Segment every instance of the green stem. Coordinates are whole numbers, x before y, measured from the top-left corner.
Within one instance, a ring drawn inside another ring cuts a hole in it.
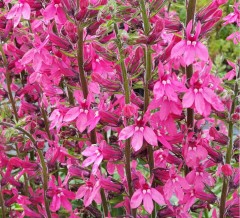
[[[101,197],[102,201],[103,209],[105,216],[106,217],[108,217],[108,209],[106,197],[103,189],[101,189],[100,192]]]
[[[0,52],[2,53],[3,63],[6,70],[6,78],[8,94],[9,99],[14,113],[14,116],[17,123],[19,120],[15,103],[11,88],[11,82],[12,84],[11,75],[8,69],[8,64],[7,59],[2,46],[1,41],[0,43]],[[26,174],[24,174],[24,184],[25,194],[28,195],[28,179]],[[15,146],[16,148],[17,155],[20,159],[21,157],[21,156],[17,145]]]
[[[148,45],[147,46],[145,49],[145,64],[146,72],[144,76],[144,112],[146,112],[149,105],[150,97],[150,92],[148,87],[149,85],[149,81],[151,80],[152,68],[152,54],[151,47],[152,46]],[[139,0],[140,5],[141,9],[141,13],[143,21],[144,27],[144,32],[146,36],[148,36],[150,31],[150,25],[148,16],[146,8],[146,2],[143,0]],[[154,163],[153,150],[152,146],[150,144],[148,147],[148,162],[150,171],[150,175],[153,176]],[[156,216],[156,207],[154,203],[154,208],[152,213],[152,217],[155,218]],[[151,186],[155,186],[154,182]]]
[[[84,99],[87,99],[88,95],[88,86],[87,81],[84,70],[84,40],[83,36],[84,36],[83,28],[79,25],[78,26],[78,45],[77,56],[79,72],[79,79],[80,87],[82,88]],[[105,217],[108,217],[108,209],[106,197],[104,191],[101,191],[101,196],[104,212]],[[90,139],[92,144],[96,144],[97,142],[96,130],[94,128],[90,133]]]
[[[2,218],[6,218],[7,217],[6,214],[6,210],[4,202],[3,194],[2,193],[2,188],[0,184],[0,203],[1,209],[2,213],[1,211],[1,216]]]
[[[126,67],[124,61],[124,55],[122,49],[122,43],[119,37],[119,34],[117,25],[115,22],[114,27],[114,28],[117,40],[117,44],[119,55],[119,61],[121,69],[123,80],[124,91],[125,99],[125,104],[129,104],[130,102],[130,95],[129,82]],[[132,197],[133,193],[133,189],[131,173],[131,152],[130,139],[127,139],[125,145],[125,159],[126,163],[125,164],[125,168],[128,186],[130,199]],[[132,214],[135,218],[136,216],[136,210],[132,210]]]
[[[78,45],[77,56],[79,72],[79,79],[80,87],[82,88],[84,99],[87,99],[88,95],[88,86],[87,81],[84,70],[84,49],[83,51],[84,47],[83,30],[83,29],[79,24],[78,27]],[[96,136],[96,132],[94,128],[90,133],[90,137],[92,142],[96,143],[97,139]]]
[[[196,0],[189,0],[188,2],[187,9],[187,13],[186,26],[192,19],[193,21],[195,16]],[[194,110],[190,108],[188,108],[187,111],[187,126],[189,129],[193,128],[194,122]],[[193,65],[190,65],[186,67],[186,71],[187,81],[189,83],[193,74]]]
[[[47,215],[48,218],[51,218],[51,214],[50,210],[49,205],[46,194],[47,190],[48,182],[48,175],[46,163],[45,163],[43,154],[41,150],[39,149],[37,149],[37,152],[39,156],[42,168],[43,187],[44,191],[44,201],[46,209]],[[20,127],[17,127],[13,124],[5,122],[0,122],[0,125],[5,126],[16,129],[27,136],[32,142],[34,144],[35,148],[37,148],[36,145],[37,145],[36,141],[31,134],[27,131]]]
[[[236,73],[237,73],[236,80],[234,87],[234,96],[232,101],[231,110],[229,116],[229,123],[228,132],[229,142],[226,154],[226,158],[225,163],[227,164],[231,164],[232,153],[233,147],[233,130],[234,124],[231,119],[231,117],[235,110],[238,93],[238,83],[240,72]],[[225,216],[225,206],[227,198],[228,192],[229,181],[227,177],[225,176],[224,175],[220,202],[220,218],[224,218]],[[238,66],[240,71],[240,62],[239,60]]]
[[[52,138],[49,128],[49,123],[46,112],[43,106],[42,105],[41,110],[44,121],[45,126],[45,130],[47,133],[49,139],[52,140]]]

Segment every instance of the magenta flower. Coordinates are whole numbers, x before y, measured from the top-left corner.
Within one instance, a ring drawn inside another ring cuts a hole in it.
[[[120,134],[119,135],[119,140],[125,140],[131,137],[132,137],[131,144],[134,150],[137,151],[142,147],[143,143],[143,139],[144,139],[151,145],[156,146],[157,144],[157,137],[153,130],[150,127],[146,126],[146,122],[144,121],[140,118],[139,118],[135,121],[137,122],[133,125],[128,126],[121,130]]]
[[[90,102],[91,101],[83,99],[85,100],[79,101],[80,106],[71,108],[65,115],[63,121],[66,122],[70,122],[76,119],[76,125],[79,131],[82,132],[89,126],[89,130],[87,131],[91,131],[97,124],[100,119],[100,117],[98,111],[94,112],[94,111],[90,109]]]
[[[91,176],[89,180],[83,185],[80,186],[76,194],[76,199],[80,199],[84,197],[83,202],[85,207],[89,206],[92,202],[93,200],[100,204],[101,200],[100,191],[101,185],[100,187],[100,182],[98,179],[97,182],[93,176]]]
[[[231,24],[229,23],[234,23],[236,22],[239,27],[240,25],[240,11],[239,9],[240,3],[236,1],[236,2],[233,7],[234,10],[235,11],[229,14],[224,18],[222,19],[226,22],[223,23],[223,25]]]
[[[209,75],[207,74],[201,76],[200,77],[199,72],[195,72],[192,77],[190,82],[191,86],[188,90],[183,97],[183,101],[182,101],[184,109],[185,108],[189,108],[194,107],[199,114],[204,116],[207,117],[211,112],[211,107],[218,111],[222,111],[224,110],[224,106],[220,99],[218,97],[211,88],[208,87],[209,83]]]
[[[169,178],[164,186],[163,191],[164,189],[164,194],[167,200],[171,200],[170,199],[174,194],[179,200],[183,200],[184,194],[183,188],[185,190],[189,189],[190,186],[189,185],[185,178],[184,178],[177,174],[177,173],[174,168],[175,167],[172,167],[169,172],[170,178]]]
[[[8,13],[7,15],[7,19],[13,19],[14,27],[15,29],[19,23],[22,15],[24,19],[28,20],[30,19],[31,9],[28,3],[27,3],[23,0],[19,0],[19,3],[15,4]]]
[[[205,45],[202,44],[199,40],[199,36],[201,32],[201,24],[202,23],[198,22],[196,28],[195,33],[192,33],[193,23],[192,19],[188,24],[186,30],[186,39],[181,41],[174,46],[171,53],[171,58],[175,58],[179,56],[183,55],[183,60],[185,61],[186,65],[189,65],[193,63],[196,57],[200,59],[200,60],[207,61],[208,59],[208,51]]]
[[[75,194],[72,192],[62,187],[62,183],[60,177],[58,179],[58,185],[60,186],[56,186],[55,182],[55,178],[53,175],[50,181],[49,180],[48,187],[47,196],[52,198],[52,203],[51,201],[50,207],[51,211],[55,212],[55,211],[59,210],[62,205],[66,210],[71,211],[72,211],[72,206],[68,199],[72,199],[71,200],[75,199]]]
[[[146,211],[150,214],[152,213],[153,209],[153,200],[160,205],[165,205],[165,202],[163,197],[161,193],[157,191],[157,189],[151,187],[146,183],[145,183],[141,185],[141,188],[137,189],[134,193],[131,199],[130,206],[131,204],[131,208],[138,208],[142,202],[143,200],[143,205]]]
[[[92,170],[92,174],[95,175],[97,172],[98,168],[101,163],[103,159],[112,160],[117,160],[121,159],[122,155],[122,152],[119,150],[113,148],[106,143],[107,142],[103,140],[98,144],[93,144],[89,147],[85,149],[81,154],[87,157],[84,161],[83,160],[82,167],[86,167],[92,164],[93,164]]]

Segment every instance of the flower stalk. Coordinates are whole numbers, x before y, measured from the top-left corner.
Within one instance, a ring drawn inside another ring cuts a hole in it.
[[[4,202],[3,194],[2,193],[2,188],[0,184],[0,200],[1,212],[1,216],[2,218],[6,218],[7,217],[6,214],[6,210]]]
[[[39,156],[41,164],[42,170],[43,187],[44,191],[44,201],[47,214],[47,217],[50,218],[51,218],[51,212],[49,206],[49,205],[46,194],[48,187],[48,172],[46,164],[44,160],[44,157],[42,151],[35,146],[37,145],[36,141],[31,134],[27,131],[20,127],[18,127],[10,123],[4,122],[0,122],[0,125],[5,126],[16,129],[17,130],[24,134],[31,140],[35,147]]]
[[[240,60],[238,63],[238,68],[239,66],[238,73],[236,70],[236,81],[234,85],[234,95],[232,100],[231,111],[230,109],[229,119],[228,134],[229,142],[226,154],[225,164],[231,164],[232,153],[233,147],[233,130],[234,124],[232,120],[231,121],[231,117],[235,110],[237,100],[238,92],[238,83],[240,71]],[[220,213],[219,217],[222,218],[226,217],[225,216],[225,208],[228,192],[229,186],[229,182],[228,178],[224,175],[223,179],[223,183],[221,195],[220,204]]]
[[[78,45],[77,56],[79,72],[79,80],[80,86],[82,89],[84,99],[87,99],[88,95],[88,86],[87,81],[84,70],[84,33],[83,29],[79,24],[78,26]],[[104,214],[107,218],[108,214],[108,209],[106,197],[103,189],[100,190]],[[96,132],[94,128],[90,133],[90,139],[92,144],[96,144],[97,142]]]
[[[130,102],[130,97],[129,82],[126,67],[124,61],[124,56],[122,52],[122,45],[121,41],[119,37],[119,33],[118,28],[116,22],[114,25],[114,28],[117,40],[117,44],[119,55],[120,56],[119,59],[122,73],[124,90],[125,100],[125,104],[129,104]],[[126,140],[125,149],[125,160],[126,158],[125,169],[127,178],[129,193],[130,197],[132,197],[133,193],[133,189],[131,173],[131,154],[130,139],[128,139]],[[135,213],[133,209],[132,212],[135,218],[134,212]]]
[[[187,13],[186,26],[192,19],[193,21],[195,16],[196,0],[189,0],[188,2],[187,9]],[[193,128],[194,122],[194,110],[190,108],[187,108],[187,125],[188,129],[189,129]],[[187,65],[186,70],[187,82],[189,83],[193,74],[193,66],[192,64],[188,66]]]

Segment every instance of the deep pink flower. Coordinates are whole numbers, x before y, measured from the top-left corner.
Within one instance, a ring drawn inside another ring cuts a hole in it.
[[[194,107],[198,113],[206,117],[211,113],[211,107],[218,111],[222,111],[224,110],[224,106],[220,99],[218,97],[211,88],[208,87],[209,83],[209,78],[208,74],[204,75],[200,75],[199,72],[195,72],[192,77],[190,82],[191,86],[188,90],[183,97],[183,107],[188,108]]]
[[[153,188],[146,183],[145,183],[141,185],[141,188],[137,189],[132,196],[130,204],[131,204],[131,208],[138,208],[141,204],[143,200],[143,205],[146,211],[150,214],[152,213],[153,209],[153,199],[157,204],[161,205],[165,205],[165,202],[163,197],[161,193],[156,190],[158,189]]]
[[[89,206],[92,202],[93,200],[100,204],[101,200],[100,191],[101,186],[100,185],[100,181],[95,179],[92,175],[89,180],[85,182],[85,184],[80,186],[76,194],[76,199],[80,199],[84,197],[83,202],[85,207]]]
[[[122,152],[119,150],[117,150],[108,145],[107,145],[106,141],[102,140],[99,144],[93,144],[89,147],[86,148],[81,154],[88,157],[83,161],[82,166],[82,167],[86,167],[92,164],[93,164],[92,170],[92,174],[95,175],[97,172],[98,168],[101,163],[103,159],[112,160],[116,160],[121,159],[122,155]]]
[[[66,122],[70,122],[76,119],[76,125],[79,131],[82,132],[89,126],[89,128],[88,132],[90,132],[97,124],[100,119],[100,117],[98,111],[95,111],[91,110],[90,105],[90,100],[85,100],[85,99],[79,102],[80,105],[78,107],[74,107],[70,109],[69,110],[65,115],[63,121]]]
[[[163,188],[164,192],[164,196],[165,196],[167,200],[170,200],[173,195],[175,195],[179,200],[183,200],[184,194],[183,188],[185,190],[189,189],[189,185],[185,178],[184,178],[177,174],[176,170],[172,167],[169,172],[170,177],[167,181]]]
[[[240,32],[235,32],[231,34],[225,39],[230,40],[232,40],[235,45],[238,45],[240,42]]]
[[[207,150],[202,145],[201,138],[197,138],[195,137],[193,132],[192,132],[188,134],[186,142],[183,146],[183,152],[184,158],[186,162],[187,166],[192,167],[196,165],[207,158],[208,154]]]
[[[51,197],[52,199],[50,206],[51,211],[55,212],[55,211],[59,210],[62,205],[67,211],[72,211],[72,206],[68,199],[72,199],[71,200],[75,199],[75,194],[72,192],[66,189],[62,186],[61,178],[59,176],[58,181],[58,186],[56,186],[55,182],[55,178],[56,177],[52,176],[50,182],[49,180],[48,187],[47,196]]]
[[[234,173],[233,172],[232,168],[230,164],[226,164],[222,166],[221,169],[224,175],[226,176],[230,176]]]
[[[183,60],[185,61],[186,65],[189,65],[193,63],[195,59],[195,57],[199,58],[200,60],[207,61],[208,59],[208,51],[205,45],[202,44],[199,40],[199,35],[201,31],[201,24],[202,23],[198,22],[196,28],[195,33],[192,33],[193,23],[192,19],[188,24],[186,30],[186,39],[181,41],[174,46],[171,53],[171,58],[175,58],[179,56],[183,55]]]
[[[146,121],[140,118],[138,118],[135,122],[135,124],[133,125],[128,126],[121,130],[120,134],[119,135],[119,140],[125,140],[131,137],[132,137],[131,144],[134,150],[137,151],[142,147],[143,143],[143,139],[144,139],[151,145],[156,146],[157,144],[157,137],[153,130],[150,127],[146,126]]]
[[[240,12],[239,7],[240,3],[236,1],[234,4],[233,8],[234,10],[235,11],[229,14],[224,18],[223,19],[225,22],[222,24],[225,25],[236,22],[239,27],[240,25]]]
[[[22,15],[24,19],[28,20],[30,19],[31,9],[28,3],[27,4],[24,0],[20,0],[19,3],[15,4],[8,13],[7,15],[7,19],[13,19],[14,27],[15,29],[19,23]]]

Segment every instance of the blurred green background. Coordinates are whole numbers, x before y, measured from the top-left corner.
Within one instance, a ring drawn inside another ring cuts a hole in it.
[[[239,31],[236,24],[232,24],[224,26],[222,25],[223,21],[219,21],[208,35],[207,41],[207,45],[209,49],[209,53],[214,65],[213,66],[213,73],[219,74],[217,76],[223,77],[228,71],[232,69],[231,66],[228,65],[227,60],[234,62],[236,62],[236,60],[240,55],[240,46],[235,44],[231,41],[226,40],[227,37],[234,32]],[[185,23],[186,11],[185,4],[185,0],[179,0],[171,3],[171,10],[175,10],[178,14],[182,22]],[[223,11],[223,18],[230,13],[233,12],[233,8],[234,0],[229,0],[228,2],[220,7]],[[209,4],[212,1],[206,0],[197,0],[197,6],[196,11],[200,10],[203,7]]]

